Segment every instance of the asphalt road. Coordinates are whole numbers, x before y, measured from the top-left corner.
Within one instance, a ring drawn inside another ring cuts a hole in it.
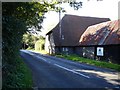
[[[41,54],[30,51],[25,50],[21,50],[20,52],[21,56],[24,60],[24,61],[30,69],[33,77],[34,86],[32,87],[37,88],[104,88],[108,89],[109,88],[113,88],[117,90],[119,90],[120,88],[120,79],[118,74],[119,73],[112,70],[100,68],[90,65],[80,63],[72,61],[59,58],[53,56],[41,55]]]

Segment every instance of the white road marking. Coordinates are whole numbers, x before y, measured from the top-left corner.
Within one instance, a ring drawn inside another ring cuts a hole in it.
[[[71,72],[82,76],[87,78],[91,78],[90,77],[83,74],[77,72],[73,70],[68,69],[68,68],[61,66],[57,64],[54,64],[54,65],[66,70]],[[44,58],[37,56],[35,56],[46,62],[50,63],[52,62],[49,62]],[[32,52],[24,51],[25,52],[30,54],[31,55],[35,55],[31,53]],[[22,49],[21,51],[23,51]]]
[[[66,70],[71,72],[77,74],[86,78],[90,78],[90,77],[83,74],[77,72],[73,70],[71,70],[65,67],[61,66],[57,64],[54,64],[54,65]]]
[[[36,56],[31,52],[24,50],[19,50],[29,54],[38,58],[46,62],[50,63],[52,62],[48,62],[45,58],[38,56]]]
[[[46,62],[48,61],[46,59],[39,56],[35,56],[37,57]]]

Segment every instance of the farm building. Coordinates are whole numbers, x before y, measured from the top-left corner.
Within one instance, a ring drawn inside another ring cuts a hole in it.
[[[119,58],[120,50],[120,20],[117,20],[113,21],[109,21],[94,25],[88,27],[85,32],[84,32],[80,38],[79,45],[81,46],[82,50],[83,57],[91,58],[93,59],[104,60],[115,63],[120,63],[120,56]]]
[[[61,23],[61,36],[60,38],[59,23],[54,28],[48,32],[47,33],[46,35],[45,48],[46,51],[51,54],[54,53],[61,53],[61,52],[63,53],[64,52],[72,54],[75,53],[75,49],[79,46],[79,41],[81,36],[87,28],[88,26],[103,22],[111,20],[108,18],[103,18],[87,17],[80,16],[70,15],[66,15],[62,18]]]
[[[60,38],[59,23],[51,30],[46,34],[45,49],[47,52],[51,54],[56,53],[76,54],[87,58],[96,59],[100,59],[112,61],[112,59],[116,59],[117,57],[119,53],[118,52],[118,50],[120,42],[119,35],[120,33],[118,29],[118,21],[110,21],[110,19],[108,18],[103,18],[89,17],[70,15],[66,15],[62,18],[61,23],[61,36]],[[98,49],[101,50],[103,50],[101,55],[98,54]],[[112,56],[111,56],[113,52],[115,52],[117,53],[116,55]],[[112,48],[115,48],[114,51],[110,53],[110,49],[113,50]],[[107,52],[109,53],[105,53],[106,52]],[[115,57],[116,57],[116,58],[112,58]]]

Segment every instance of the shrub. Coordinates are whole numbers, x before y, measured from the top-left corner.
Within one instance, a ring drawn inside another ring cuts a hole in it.
[[[44,40],[40,39],[42,40],[38,40],[35,44],[35,49],[36,51],[40,51],[44,49],[43,45],[44,47]]]

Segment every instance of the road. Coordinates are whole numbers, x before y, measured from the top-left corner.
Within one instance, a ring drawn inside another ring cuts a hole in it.
[[[90,65],[80,63],[55,57],[53,56],[44,55],[30,51],[25,50],[21,50],[20,52],[21,56],[24,60],[24,61],[30,69],[33,77],[34,86],[32,87],[37,88],[107,88],[105,89],[113,88],[117,90],[120,89],[120,79],[118,79],[119,77],[118,72],[109,69],[105,69],[97,67]]]

